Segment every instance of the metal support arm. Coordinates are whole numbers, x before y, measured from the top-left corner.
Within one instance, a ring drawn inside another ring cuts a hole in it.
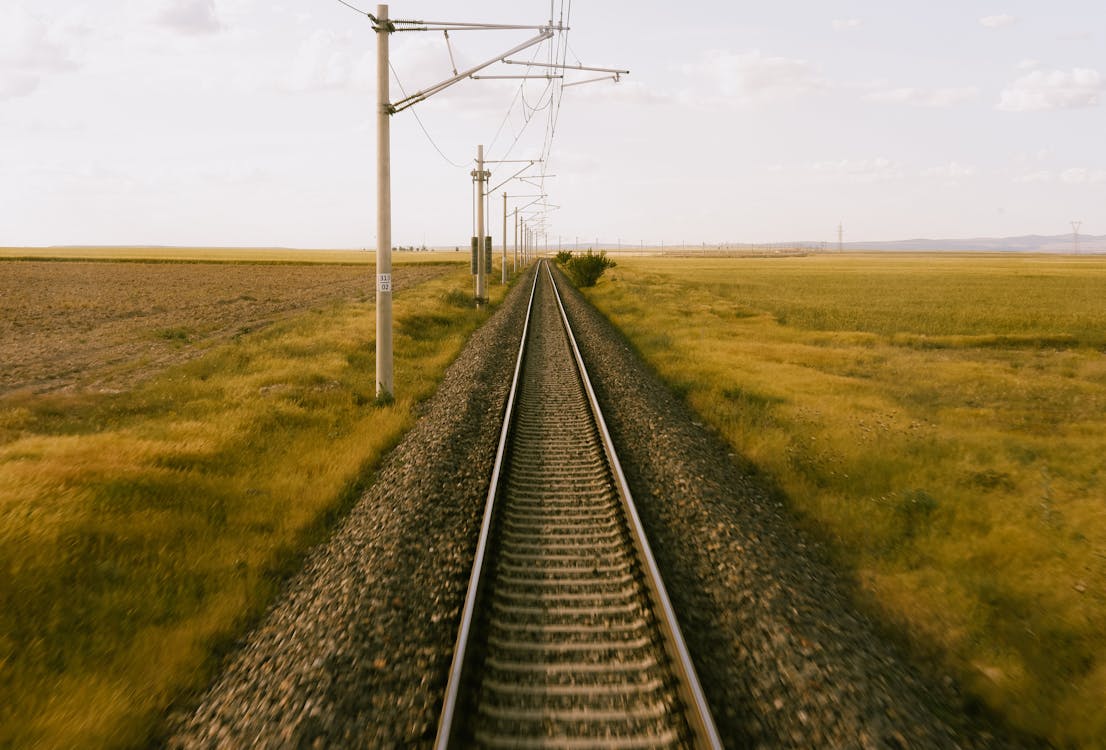
[[[395,114],[434,95],[481,70],[503,60],[510,55],[526,49],[554,37],[553,29],[549,27],[542,27],[542,32],[531,39],[498,56],[479,64],[445,80],[396,102],[391,107],[391,113]]]

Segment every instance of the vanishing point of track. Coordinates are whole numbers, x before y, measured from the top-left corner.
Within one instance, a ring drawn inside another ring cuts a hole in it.
[[[538,267],[496,459],[438,732],[437,746],[532,747],[721,747],[719,739],[639,520],[550,272]]]

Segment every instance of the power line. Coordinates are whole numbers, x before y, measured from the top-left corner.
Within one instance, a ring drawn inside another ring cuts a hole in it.
[[[367,17],[372,18],[372,15],[365,11],[363,11],[349,3],[344,0],[338,0],[336,1],[356,12]]]
[[[527,106],[524,97],[524,88],[526,81],[524,78],[519,84],[511,103],[506,114],[489,146],[489,150],[494,147],[504,126],[509,120],[510,116],[514,109],[516,103],[522,98],[523,104],[523,108],[521,114],[523,121],[522,127],[516,134],[514,140],[503,156],[504,159],[508,158],[520,139],[522,135],[526,130],[531,118],[526,111]],[[531,62],[535,59],[541,47],[534,50],[531,54]]]
[[[414,107],[410,107],[410,111],[415,118],[420,128],[430,143],[443,159],[453,167],[463,169],[466,165],[455,162],[445,155],[430,135],[428,131],[419,117]],[[407,94],[397,74],[393,65],[389,61],[389,67],[396,82],[400,89],[405,98]],[[338,1],[343,3],[343,0]]]
[[[520,89],[516,91],[510,105],[495,134],[491,140],[488,147],[490,152],[493,149],[499,138],[504,128],[508,122],[521,92],[521,85]]]

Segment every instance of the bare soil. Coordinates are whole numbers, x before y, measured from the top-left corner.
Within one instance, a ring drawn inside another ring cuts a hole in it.
[[[191,359],[215,344],[242,333],[255,331],[289,316],[344,300],[365,301],[375,298],[373,268],[367,265],[14,261],[0,261],[0,396],[16,391],[46,392],[62,390],[121,391],[168,366]],[[397,291],[446,272],[448,267],[421,265],[396,266],[393,280]]]

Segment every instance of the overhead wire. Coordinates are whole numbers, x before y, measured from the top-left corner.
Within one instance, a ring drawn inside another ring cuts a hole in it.
[[[345,0],[338,0],[336,1],[362,15],[369,17],[370,15],[369,13],[358,8],[351,4]]]
[[[523,78],[520,82],[508,111],[493,142],[497,141],[500,132],[503,126],[509,119],[517,102],[522,101],[521,116],[523,121],[511,144],[502,156],[503,160],[509,158],[533,119],[533,113],[529,111],[529,106],[525,99],[525,87],[528,80]],[[544,45],[544,43],[531,51],[528,63],[532,63],[536,61]],[[529,75],[534,66],[527,64],[524,69],[523,75]]]
[[[467,165],[458,163],[452,160],[444,153],[431,136],[418,114],[413,105],[409,110],[415,118],[420,128],[433,147],[446,162],[456,168],[464,169]],[[393,65],[389,60],[389,65],[392,75],[405,98],[408,96],[403,86]]]
[[[411,106],[410,110],[423,133],[427,139],[438,153],[447,163],[456,168],[465,168],[466,164],[459,164],[448,157],[437,144],[422,121],[415,109]],[[404,97],[407,98],[407,94],[395,68],[389,60],[389,68],[394,79]],[[351,4],[345,0],[336,0],[342,5],[360,14],[373,19],[372,15]]]
[[[572,53],[572,54],[578,65],[582,65],[582,63],[578,55],[576,55],[575,51],[571,49],[570,45],[568,48]]]
[[[529,79],[521,80],[513,98],[493,137],[489,151],[497,142],[517,106],[521,102],[520,114],[522,122],[503,156],[504,161],[511,155],[537,114],[543,111],[547,112],[540,158],[544,165],[542,172],[547,172],[563,98],[563,79],[547,75],[547,81],[535,103],[531,105],[526,96],[526,85]],[[534,64],[544,50],[548,63],[564,65],[570,50],[567,37],[567,29],[571,19],[571,0],[560,0],[559,11],[556,0],[550,0],[550,23],[556,15],[561,32],[555,43],[538,45],[531,53],[529,62]],[[454,161],[438,145],[413,106],[410,110],[426,139],[445,162],[458,169],[467,168],[467,164]],[[402,94],[407,98],[407,93],[393,65],[389,62],[390,72]],[[336,0],[342,5],[362,15],[372,18],[371,14],[344,0]],[[475,183],[474,181],[473,208],[473,232],[475,233],[476,216]],[[524,69],[528,75],[534,66],[527,64]],[[543,175],[540,183],[541,191],[545,192]]]
[[[546,194],[545,179],[544,175],[549,172],[552,149],[552,137],[555,132],[555,122],[559,112],[560,100],[563,90],[563,78],[558,81],[550,81],[551,85],[546,90],[549,95],[549,101],[539,107],[548,111],[541,155],[543,166],[542,175],[538,184],[541,193]],[[561,0],[558,24],[563,30],[558,38],[556,45],[550,45],[548,52],[548,63],[552,65],[558,63],[563,64],[564,55],[563,51],[567,41],[567,34],[565,20],[565,0]],[[541,211],[542,220],[545,221],[545,212]],[[543,99],[546,92],[542,92]],[[553,10],[551,2],[551,14]]]
[[[560,84],[555,87],[556,104],[552,95],[550,101],[551,106],[547,123],[545,139],[543,144],[542,159],[546,167],[542,172],[548,175],[552,153],[552,147],[555,136],[563,94],[563,79]],[[558,55],[557,62],[563,66],[567,57],[568,44],[567,31],[563,31],[558,41]],[[567,0],[567,16],[565,4],[566,0],[562,0],[559,24],[564,28],[570,24],[571,18],[571,0]],[[545,194],[545,177],[541,177],[541,191]]]
[[[489,150],[496,144],[518,103],[522,104],[520,111],[522,122],[503,157],[505,161],[514,150],[538,113],[547,110],[544,136],[540,156],[543,166],[540,184],[541,193],[545,192],[545,173],[547,173],[563,98],[563,79],[547,74],[547,82],[532,107],[526,98],[526,85],[529,79],[522,80],[492,140]],[[546,48],[547,63],[564,65],[570,50],[567,32],[571,19],[572,0],[560,0],[558,12],[556,0],[550,0],[550,24],[556,15],[558,19],[557,25],[561,32],[557,39]],[[468,165],[451,160],[439,146],[413,106],[410,110],[425,137],[443,160],[455,168],[464,169]],[[375,21],[374,17],[346,0],[336,0],[342,5]],[[393,65],[389,62],[390,72],[401,92],[406,99],[407,93]],[[476,222],[476,184],[474,180],[472,214],[474,235]],[[532,51],[529,63],[535,63],[542,51],[543,43]],[[527,76],[534,65],[526,65],[525,69]],[[579,59],[573,50],[573,55],[580,65]],[[488,218],[490,222],[490,205]]]
[[[489,144],[488,148],[490,152],[498,141],[499,137],[502,133],[503,129],[509,120],[510,116],[514,109],[515,103],[519,100],[520,89],[515,91],[516,92],[506,113]]]

